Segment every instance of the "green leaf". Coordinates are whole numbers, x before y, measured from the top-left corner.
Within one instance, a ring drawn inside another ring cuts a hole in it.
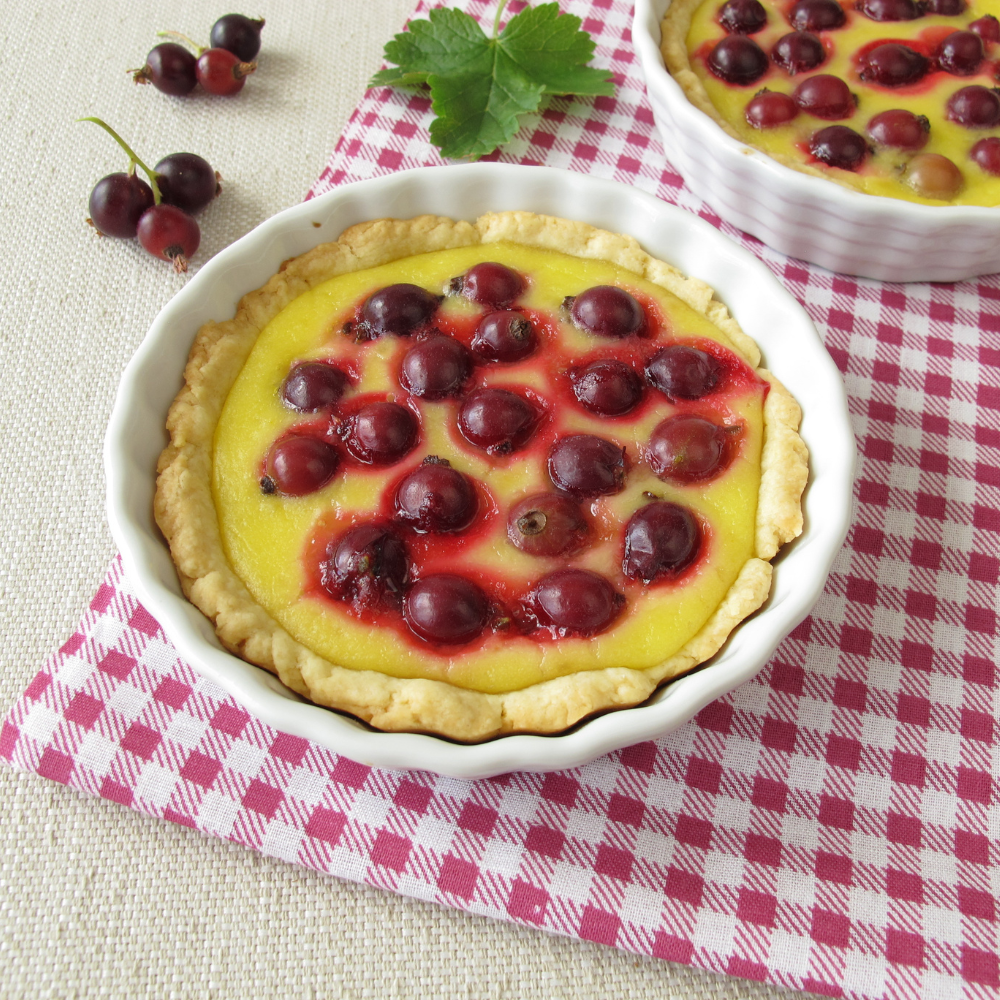
[[[560,13],[556,3],[546,3],[534,8],[527,8],[511,19],[499,37],[488,38],[473,18],[459,10],[444,8],[431,9],[428,19],[414,21],[385,46],[384,58],[396,66],[376,73],[369,86],[430,87],[434,119],[430,131],[431,139],[446,158],[482,157],[511,139],[519,127],[518,116],[538,109],[544,94],[611,95],[614,91],[609,73],[588,66],[595,45],[577,17]]]

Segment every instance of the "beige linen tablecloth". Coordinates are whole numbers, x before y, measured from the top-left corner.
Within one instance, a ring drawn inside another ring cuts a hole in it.
[[[382,45],[405,22],[412,0],[265,0],[244,13],[267,18],[259,71],[237,98],[172,98],[131,84],[124,70],[141,65],[158,29],[175,29],[206,42],[211,22],[227,9],[201,0],[104,0],[55,4],[32,0],[0,7],[0,101],[3,276],[1,341],[0,582],[0,708],[5,713],[51,651],[69,636],[115,552],[105,520],[101,444],[120,373],[159,308],[186,281],[130,243],[99,238],[84,224],[89,190],[102,175],[125,167],[125,159],[102,130],[73,120],[80,115],[100,115],[129,139],[149,165],[171,151],[198,151],[222,173],[224,193],[202,216],[203,239],[196,266],[272,214],[300,200],[322,168],[369,75],[379,66]],[[0,765],[0,997],[337,997],[586,998],[611,997],[761,997],[784,992],[470,916],[317,875]]]

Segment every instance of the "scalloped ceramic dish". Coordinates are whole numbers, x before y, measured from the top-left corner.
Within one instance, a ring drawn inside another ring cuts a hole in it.
[[[839,272],[892,281],[955,281],[1000,270],[1000,207],[932,206],[865,194],[785,166],[728,135],[704,113],[692,105],[666,69],[660,52],[661,22],[671,0],[636,0],[633,35],[654,115],[669,158],[694,193],[710,205],[722,218],[777,250]]]
[[[682,724],[706,704],[748,679],[763,665],[781,638],[806,615],[819,593],[848,528],[855,445],[840,376],[804,312],[764,266],[698,218],[623,185],[547,168],[477,164],[419,169],[350,185],[278,214],[211,260],[162,310],[123,375],[105,444],[109,520],[129,577],[141,601],[159,621],[184,658],[271,727],[308,738],[353,759],[381,767],[429,770],[466,779],[516,770],[553,770],[580,765],[606,752],[661,735]],[[164,418],[180,384],[191,341],[204,321],[231,317],[240,296],[262,285],[286,259],[332,239],[351,224],[386,216],[404,218],[430,213],[472,220],[487,210],[522,209],[576,219],[634,236],[648,252],[713,285],[745,330],[759,342],[768,366],[805,405],[801,433],[811,452],[811,479],[804,498],[805,531],[777,558],[771,595],[761,612],[739,625],[719,654],[704,667],[669,684],[643,705],[595,717],[558,736],[514,735],[475,745],[459,745],[433,736],[375,731],[351,718],[301,701],[268,673],[223,650],[209,621],[182,597],[168,550],[151,516],[156,460],[166,441]]]

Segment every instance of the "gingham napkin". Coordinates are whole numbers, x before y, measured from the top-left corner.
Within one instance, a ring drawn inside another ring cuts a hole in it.
[[[776,254],[724,225],[722,230],[762,258],[806,307],[845,376],[860,453],[852,531],[819,602],[759,676],[662,741],[640,744],[574,771],[471,782],[368,768],[261,724],[180,660],[153,618],[136,602],[116,561],[76,632],[35,678],[0,730],[0,755],[15,765],[130,806],[328,873],[475,912],[697,966],[833,996],[901,998],[991,997],[999,994],[997,898],[1000,887],[997,794],[997,616],[1000,540],[1000,275],[955,285],[890,285],[838,276]],[[580,170],[629,183],[721,223],[687,192],[664,158],[630,43],[631,6],[621,0],[570,0],[561,6],[580,16],[598,43],[596,62],[614,70],[618,96],[594,101],[556,100],[526,125],[499,158]],[[427,139],[429,101],[406,93],[378,90],[367,93],[310,196],[343,182],[440,161]],[[465,0],[464,9],[492,17],[491,3]]]

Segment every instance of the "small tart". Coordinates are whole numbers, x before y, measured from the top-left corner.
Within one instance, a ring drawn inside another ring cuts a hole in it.
[[[364,223],[286,264],[262,288],[242,298],[233,320],[206,324],[199,332],[167,424],[171,440],[160,459],[155,511],[188,598],[212,620],[223,645],[315,703],[347,712],[382,730],[429,732],[468,742],[516,732],[556,733],[596,712],[641,703],[661,684],[714,656],[735,626],[766,600],[773,555],[801,532],[808,454],[797,432],[800,407],[760,362],[759,352],[707,286],[648,256],[633,239],[565,220],[512,211],[484,216],[472,224],[432,216]],[[511,351],[484,322],[497,308],[462,293],[462,277],[483,263],[502,265],[521,276],[523,288],[499,309],[531,324],[536,346]],[[392,536],[378,597],[332,583],[338,546],[360,528]],[[522,434],[496,447],[478,439],[466,416],[485,393],[516,395],[533,413]],[[647,571],[639,524],[679,511],[693,536],[689,554],[664,571]],[[572,543],[555,553],[512,543],[512,523],[536,532],[538,496],[571,509]],[[411,502],[425,477],[438,478],[442,468],[474,495],[470,516],[448,512],[430,526]],[[403,335],[368,328],[379,291],[406,283],[427,314]],[[288,374],[313,363],[338,369],[331,404],[306,413],[289,405]],[[691,397],[653,372],[667,347],[710,360],[713,381]],[[635,311],[634,329],[623,335],[587,328],[584,292],[608,288]],[[642,388],[636,401],[613,413],[593,411],[591,369],[610,364]],[[411,414],[392,454],[367,451],[358,428],[371,407]],[[713,427],[718,448],[704,469],[681,448],[681,474],[669,465],[676,422]],[[474,361],[456,387],[440,386],[451,354],[431,351],[432,391],[420,391],[427,372],[407,360],[418,345],[442,345]],[[283,476],[278,450],[289,440],[330,457],[329,468],[309,465],[306,485]],[[442,625],[426,602],[448,592],[460,608]],[[576,615],[573,587],[582,587],[589,617]],[[608,475],[595,487],[587,461]]]
[[[989,26],[980,40],[982,60],[949,60],[946,38],[961,32],[956,48],[964,53],[976,48],[976,28],[1000,13],[997,0],[958,0],[944,5],[955,13],[936,14],[932,3],[915,3],[916,16],[908,20],[876,20],[866,15],[863,0],[834,0],[844,14],[841,25],[811,29],[804,43],[797,26],[808,23],[804,15],[796,20],[794,2],[759,0],[768,20],[745,35],[730,32],[720,15],[724,0],[672,0],[662,23],[661,50],[666,67],[694,106],[709,116],[731,137],[757,148],[784,165],[865,193],[931,205],[1000,205],[1000,112],[991,124],[968,124],[956,119],[949,107],[958,92],[973,87],[975,103],[1000,106],[995,95],[1000,43],[991,39]],[[852,100],[844,110],[811,111],[808,99],[801,100],[795,117],[778,125],[753,126],[747,116],[748,104],[762,91],[794,97],[813,77],[836,77]],[[721,44],[750,47],[760,61],[745,83],[726,81],[710,68],[713,51]],[[876,116],[905,112],[922,123],[923,134],[906,146],[886,143],[887,132],[871,125]],[[829,128],[853,130],[854,160],[847,165],[829,156],[830,147],[813,138]],[[822,45],[822,61],[787,62],[787,52]],[[904,77],[887,79],[872,69],[871,54],[881,48],[885,66]]]

